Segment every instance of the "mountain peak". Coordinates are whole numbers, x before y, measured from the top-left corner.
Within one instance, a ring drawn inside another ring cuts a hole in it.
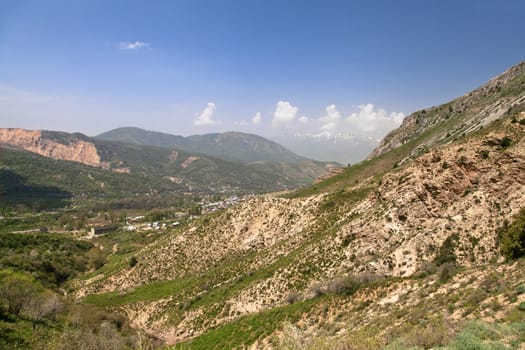
[[[268,161],[273,161],[290,163],[294,163],[309,160],[306,158],[298,155],[290,151],[276,142],[267,139],[261,136],[237,131],[229,131],[221,133],[212,133],[200,135],[194,135],[186,137],[153,131],[146,130],[134,127],[123,127],[114,129],[96,136],[97,139],[168,148],[174,148],[185,151],[199,153],[229,161],[245,162]]]

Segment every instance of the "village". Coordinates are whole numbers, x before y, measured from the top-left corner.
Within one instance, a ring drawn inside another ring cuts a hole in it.
[[[211,201],[213,198],[206,198],[198,202],[186,212],[178,211],[172,213],[168,219],[164,217],[154,221],[149,220],[148,216],[144,215],[126,216],[124,224],[109,224],[93,223],[87,230],[87,234],[84,238],[90,239],[97,236],[116,231],[125,231],[129,232],[138,231],[162,231],[179,226],[183,223],[197,219],[201,215],[216,212],[230,207],[243,202],[254,196],[250,194],[242,196],[231,196],[224,199]]]

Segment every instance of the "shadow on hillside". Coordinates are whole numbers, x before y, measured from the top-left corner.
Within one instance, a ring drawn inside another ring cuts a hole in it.
[[[8,169],[0,168],[0,207],[5,206],[23,205],[37,210],[63,207],[69,204],[69,199],[72,198],[72,194],[57,187],[53,186],[36,185],[27,183],[26,178]]]

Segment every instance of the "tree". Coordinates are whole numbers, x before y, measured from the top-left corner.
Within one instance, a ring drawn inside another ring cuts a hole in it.
[[[87,255],[90,265],[96,270],[103,266],[104,265],[106,261],[106,257],[103,251],[96,247],[93,247],[88,251],[86,255]]]
[[[36,326],[36,323],[41,322],[45,318],[47,318],[57,313],[60,308],[60,303],[56,294],[50,291],[44,291],[34,295],[22,306],[21,314],[28,318],[32,323],[34,330]]]
[[[510,225],[501,229],[499,233],[501,247],[501,251],[503,255],[510,259],[516,259],[525,256],[525,208],[523,208],[518,214],[515,218],[514,222]]]
[[[9,314],[17,315],[18,316],[25,305],[30,302],[33,297],[44,289],[28,276],[7,270],[0,272],[0,306],[3,306]]]

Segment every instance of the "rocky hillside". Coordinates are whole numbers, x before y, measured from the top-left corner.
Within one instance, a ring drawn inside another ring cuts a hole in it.
[[[370,160],[356,165],[329,179],[285,198],[269,196],[258,197],[220,213],[204,217],[172,232],[136,254],[137,264],[131,267],[126,259],[117,259],[85,279],[71,286],[76,296],[87,302],[126,312],[136,325],[170,343],[186,342],[196,349],[243,347],[265,348],[276,347],[289,328],[305,337],[354,338],[377,339],[377,345],[363,341],[362,349],[377,349],[393,339],[421,332],[436,333],[432,322],[441,322],[439,327],[454,330],[464,317],[491,320],[525,320],[517,309],[524,296],[517,291],[525,281],[518,271],[523,263],[507,264],[500,254],[498,233],[512,222],[525,203],[525,115],[516,101],[512,109],[506,108],[501,117],[469,133],[419,152],[417,143],[410,141]]]
[[[436,145],[448,143],[460,137],[471,133],[512,112],[516,113],[525,109],[525,62],[521,62],[493,79],[483,86],[448,103],[415,112],[405,118],[401,126],[386,136],[375,150],[370,153],[369,159],[375,157],[407,143],[411,141],[415,143],[412,151],[402,161],[415,157],[425,150],[431,148]]]

